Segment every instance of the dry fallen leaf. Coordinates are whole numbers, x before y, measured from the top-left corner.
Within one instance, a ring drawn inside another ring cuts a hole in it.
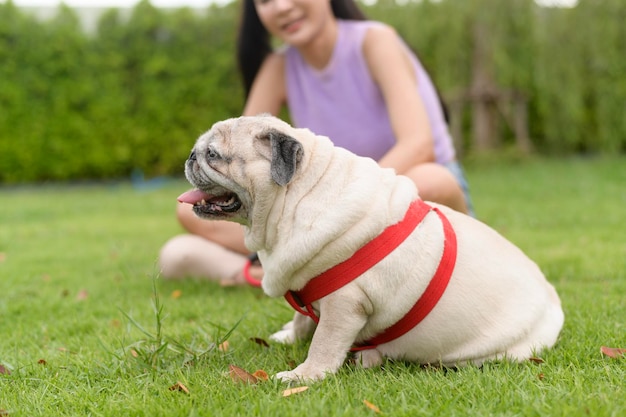
[[[252,375],[259,380],[265,381],[269,380],[269,375],[263,370],[256,370]]]
[[[183,392],[187,394],[190,394],[189,390],[185,385],[178,381],[175,384],[170,387],[169,388],[170,391],[178,391]]]
[[[218,347],[218,350],[222,352],[226,352],[229,350],[230,344],[229,346],[229,341],[225,340],[227,341],[222,342]]]
[[[44,359],[39,359],[37,363],[41,365],[45,365],[43,366],[47,365],[47,361]]]
[[[0,409],[0,416],[8,416],[10,415],[8,411],[6,410]]]
[[[612,348],[604,346],[602,346],[600,350],[601,350],[601,353],[608,357],[617,359],[626,357],[626,348]]]
[[[4,366],[5,365],[0,364],[0,374],[4,374],[9,375],[11,374],[10,370]]]
[[[377,406],[370,402],[366,400],[363,400],[363,403],[370,409],[376,413],[380,413],[381,412],[379,408]]]
[[[282,396],[285,397],[295,394],[300,393],[304,391],[308,390],[309,387],[307,386],[298,386],[300,387],[296,387],[285,390],[282,392]]]
[[[251,337],[250,340],[261,346],[265,347],[269,347],[269,345],[264,339],[257,337]]]
[[[171,298],[176,299],[180,298],[182,295],[182,291],[180,290],[174,290],[171,294]]]
[[[255,384],[258,382],[257,378],[243,369],[234,365],[229,365],[229,374],[233,382],[240,383],[244,383]]]
[[[529,361],[540,364],[545,362],[544,361],[542,358],[535,357],[531,357],[530,356]]]
[[[133,349],[131,349],[130,352],[133,357],[137,358],[139,356],[137,352]]]
[[[541,374],[537,374],[539,375],[537,376],[539,380],[544,380],[545,376],[544,373],[539,373]]]

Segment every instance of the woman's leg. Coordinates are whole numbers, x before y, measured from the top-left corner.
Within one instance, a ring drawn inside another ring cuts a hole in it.
[[[191,204],[179,204],[177,208],[177,218],[182,225],[190,234],[176,236],[168,241],[162,248],[159,255],[159,264],[162,277],[172,279],[188,277],[200,277],[219,281],[224,285],[234,285],[244,283],[243,269],[246,263],[249,252],[244,245],[244,238],[243,227],[236,223],[225,221],[212,221],[200,219],[193,213]],[[252,275],[257,276],[263,272],[251,267]]]
[[[466,200],[465,194],[456,178],[449,169],[442,165],[435,163],[421,164],[412,168],[404,174],[413,180],[417,186],[420,198],[426,201],[431,201],[448,206],[453,209],[463,213],[470,213]]]
[[[204,278],[221,282],[224,285],[232,285],[238,283],[240,274],[247,260],[244,255],[231,251],[218,244],[199,236],[190,234],[183,234],[170,239],[162,248],[159,255],[159,264],[161,276],[168,279],[180,279],[190,277]]]
[[[180,223],[189,233],[199,236],[216,243],[230,250],[247,256],[249,253],[244,243],[244,235],[243,226],[234,222],[226,221],[222,221],[204,220],[195,215],[192,210],[192,205],[189,204],[179,203],[176,212],[177,218]]]

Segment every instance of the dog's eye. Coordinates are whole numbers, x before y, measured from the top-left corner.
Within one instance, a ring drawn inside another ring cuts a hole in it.
[[[213,149],[209,148],[206,155],[207,159],[210,160],[220,159],[221,158],[219,154]]]

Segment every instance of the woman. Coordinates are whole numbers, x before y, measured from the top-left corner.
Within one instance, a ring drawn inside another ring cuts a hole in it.
[[[334,143],[362,156],[374,158],[384,167],[391,167],[415,181],[422,199],[441,203],[463,212],[471,211],[466,183],[461,169],[455,158],[455,152],[436,89],[416,57],[392,28],[379,22],[368,21],[352,0],[244,0],[238,46],[239,67],[243,77],[247,98],[243,114],[252,115],[267,112],[277,116],[286,104],[294,126],[309,128],[317,134],[328,136]],[[177,211],[179,221],[190,234],[176,237],[165,245],[160,255],[161,270],[164,277],[200,276],[219,280],[225,285],[244,283],[243,267],[247,261],[241,225],[233,223],[201,220],[194,215],[190,205],[180,204]],[[273,38],[282,42],[285,47],[275,51],[270,47]],[[255,266],[253,275],[262,276],[261,266]]]

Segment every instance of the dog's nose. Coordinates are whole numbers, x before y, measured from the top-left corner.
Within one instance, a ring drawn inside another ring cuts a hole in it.
[[[188,160],[194,162],[192,161],[196,161],[196,153],[194,149],[189,156],[188,159]]]

